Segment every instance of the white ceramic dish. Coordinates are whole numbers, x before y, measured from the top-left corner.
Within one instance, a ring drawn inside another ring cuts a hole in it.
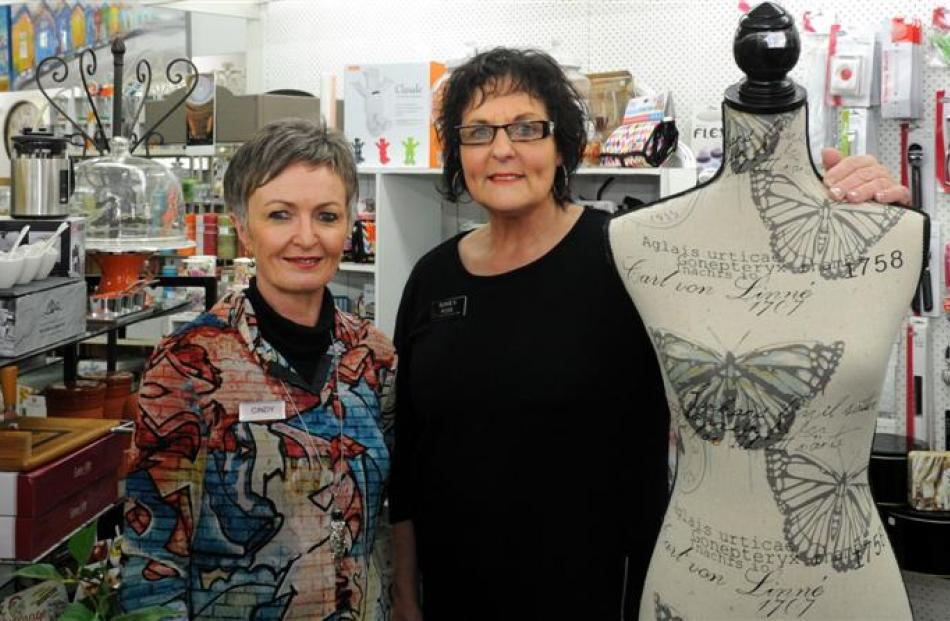
[[[15,284],[24,284],[33,280],[36,276],[43,262],[43,258],[42,247],[38,244],[31,244],[17,249],[16,253],[23,257],[23,269],[18,278]]]
[[[22,271],[24,262],[22,257],[17,253],[0,253],[0,288],[8,288],[14,286],[18,280]]]
[[[42,256],[42,262],[34,279],[37,280],[47,278],[55,265],[59,257],[59,248],[48,247]]]

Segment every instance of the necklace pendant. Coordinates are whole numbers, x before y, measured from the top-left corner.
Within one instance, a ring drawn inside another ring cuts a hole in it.
[[[331,515],[331,520],[329,528],[329,540],[330,550],[334,561],[339,567],[345,555],[345,537],[346,523],[344,519],[343,513],[338,510],[334,510]]]

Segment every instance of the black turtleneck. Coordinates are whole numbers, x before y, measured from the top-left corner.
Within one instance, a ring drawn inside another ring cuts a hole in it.
[[[256,278],[252,278],[249,286],[244,293],[251,303],[257,317],[261,337],[279,352],[302,379],[311,384],[318,384],[322,378],[316,378],[317,371],[321,357],[327,352],[332,339],[332,331],[335,324],[335,306],[329,289],[325,288],[320,313],[315,326],[305,326],[292,321],[281,315],[266,302],[256,285]]]

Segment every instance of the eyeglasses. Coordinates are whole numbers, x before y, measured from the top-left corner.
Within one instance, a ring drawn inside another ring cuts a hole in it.
[[[554,128],[554,121],[546,120],[537,120],[533,121],[520,121],[499,125],[484,124],[456,126],[461,145],[485,145],[490,144],[495,140],[497,129],[504,129],[509,139],[513,142],[528,142],[542,139],[550,135]]]

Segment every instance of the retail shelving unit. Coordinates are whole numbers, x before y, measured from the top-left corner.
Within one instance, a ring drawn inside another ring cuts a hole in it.
[[[0,358],[0,367],[16,364],[58,349],[63,357],[64,380],[75,380],[79,343],[106,333],[109,339],[109,349],[108,362],[110,367],[114,369],[115,363],[115,338],[117,333],[138,322],[170,315],[178,312],[188,306],[189,302],[180,302],[163,306],[153,306],[143,311],[118,318],[112,321],[92,321],[84,332],[63,341],[50,344],[46,347],[17,356]],[[10,594],[11,581],[15,570],[30,563],[29,561],[0,560],[0,599]],[[78,527],[73,532],[117,509],[122,503],[121,498],[109,505]],[[69,533],[49,549],[32,561],[39,563],[61,548],[73,533]],[[131,426],[117,419],[114,433],[127,433],[131,431]],[[213,279],[201,279],[199,285],[213,288],[214,284]],[[100,529],[100,536],[111,536],[112,532],[108,529]],[[111,517],[111,522],[117,523],[121,514]],[[182,284],[193,284],[186,280]],[[169,283],[181,286],[182,283]]]
[[[437,244],[461,229],[461,219],[464,214],[469,220],[484,221],[484,214],[474,205],[454,206],[441,200],[437,190],[441,168],[374,167],[359,168],[361,196],[375,197],[377,231],[376,264],[343,264],[336,284],[350,290],[358,279],[375,278],[375,323],[384,333],[392,335],[402,290],[416,261]],[[619,199],[628,194],[648,203],[695,186],[696,173],[694,168],[626,169],[608,168],[581,168],[576,173],[574,187],[579,197],[592,200],[608,178],[613,178],[607,198]]]

